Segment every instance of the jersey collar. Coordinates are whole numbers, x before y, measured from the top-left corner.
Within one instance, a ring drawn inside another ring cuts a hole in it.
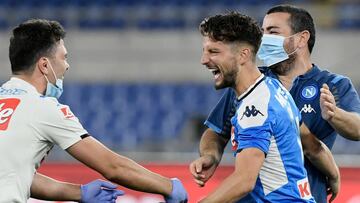
[[[251,93],[265,78],[264,74],[261,74],[251,86],[243,93],[238,97],[237,98],[238,102],[239,101],[243,99]]]
[[[40,95],[41,95],[34,86],[22,79],[15,77],[11,77],[9,81],[7,83],[11,85],[15,88],[22,89],[30,93],[34,93]]]
[[[307,72],[305,74],[301,75],[298,76],[299,79],[308,79],[312,78],[318,74],[318,73],[322,71],[314,64],[312,64],[312,68]]]

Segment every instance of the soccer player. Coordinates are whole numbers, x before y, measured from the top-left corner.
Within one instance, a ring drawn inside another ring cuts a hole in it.
[[[289,90],[302,114],[303,122],[301,126],[302,141],[306,157],[305,164],[308,174],[311,191],[316,201],[321,203],[326,202],[327,194],[332,192],[331,201],[335,198],[339,190],[339,177],[336,173],[327,171],[334,171],[332,164],[319,166],[314,159],[327,157],[331,159],[328,153],[324,153],[327,149],[322,142],[331,150],[338,133],[349,140],[360,140],[360,129],[359,122],[360,104],[359,97],[349,78],[323,70],[311,62],[311,55],[315,42],[315,27],[311,15],[304,9],[286,5],[280,5],[269,9],[263,21],[262,26],[264,33],[258,56],[269,67],[260,67],[261,71],[266,75],[279,79],[284,86]],[[230,138],[230,119],[234,113],[234,104],[233,99],[236,98],[235,93],[228,89],[205,123],[209,128],[204,132],[201,142],[206,143],[210,138],[218,139],[218,157],[222,156],[223,149]],[[316,144],[317,139],[312,138],[312,133],[321,141]],[[207,179],[200,182],[204,183]]]
[[[200,25],[200,31],[203,37],[203,53],[200,61],[208,70],[214,74],[215,85],[216,89],[231,87],[236,94],[235,115],[231,118],[233,151],[236,157],[235,162],[235,169],[219,186],[216,190],[200,201],[201,203],[214,202],[234,202],[250,193],[256,202],[315,202],[307,186],[308,182],[306,171],[303,165],[303,158],[299,132],[299,126],[300,114],[289,92],[281,85],[279,81],[263,75],[256,66],[256,54],[261,43],[262,31],[255,21],[247,16],[233,12],[223,15],[215,15],[204,20]],[[202,169],[195,167],[195,171]],[[211,147],[211,143],[206,147]]]
[[[170,179],[149,171],[133,161],[123,156],[114,153],[92,137],[82,126],[77,118],[71,111],[69,107],[58,102],[57,98],[59,98],[63,90],[63,78],[66,71],[69,67],[67,60],[68,55],[64,43],[65,31],[58,22],[38,19],[24,22],[13,29],[10,40],[9,55],[13,77],[1,86],[0,91],[0,157],[1,161],[0,170],[0,202],[25,202],[33,193],[38,198],[46,198],[46,191],[33,192],[42,189],[32,185],[35,173],[41,161],[54,145],[58,145],[76,159],[103,175],[106,179],[131,189],[164,195],[166,202],[187,202],[187,193],[178,179]],[[48,184],[47,180],[42,182]]]

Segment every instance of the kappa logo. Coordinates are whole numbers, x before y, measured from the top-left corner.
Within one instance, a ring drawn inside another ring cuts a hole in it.
[[[245,110],[241,118],[239,119],[242,120],[244,116],[249,117],[254,116],[252,117],[256,117],[259,114],[263,116],[264,116],[263,113],[262,114],[259,110],[258,111],[254,105],[251,105],[251,110],[249,106],[247,106],[246,105]]]
[[[304,112],[305,113],[310,113],[315,112],[315,113],[317,112],[313,109],[315,108],[312,108],[310,104],[304,104],[304,105],[301,110],[300,113]]]
[[[10,99],[0,99],[0,130],[4,130],[3,131],[7,130],[9,123],[13,114],[21,100],[13,98],[8,98]]]

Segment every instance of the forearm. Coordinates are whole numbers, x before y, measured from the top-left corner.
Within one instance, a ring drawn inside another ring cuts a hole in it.
[[[305,156],[309,159],[312,164],[327,177],[333,179],[338,179],[340,175],[340,173],[335,161],[331,153],[331,152],[325,144],[320,141],[319,140],[319,145],[318,149],[310,153],[305,152]]]
[[[229,176],[221,183],[219,187],[208,196],[199,202],[202,203],[216,203],[220,202],[225,203],[235,202],[243,197],[251,191],[253,187],[253,185],[251,185],[250,181],[246,180],[245,174],[234,172]]]
[[[329,119],[328,121],[333,128],[341,135],[346,138],[351,140],[358,141],[360,140],[360,118],[359,114],[352,112],[348,112],[340,108],[336,108],[336,110],[334,116]]]
[[[81,197],[80,185],[78,184],[74,184],[58,181],[51,178],[38,173],[35,173],[33,181],[31,187],[31,197],[34,198],[45,200],[56,201],[80,201]]]
[[[218,135],[213,131],[210,129],[206,129],[201,138],[200,143],[199,150],[200,156],[210,155],[211,156],[215,159],[217,164],[220,163],[224,150],[225,147],[228,141],[224,138],[223,138]]]
[[[261,167],[265,159],[265,154],[257,148],[248,148],[244,149],[236,155],[235,168],[234,172],[229,176],[221,183],[219,187],[207,197],[200,202],[202,203],[216,203],[220,202],[225,203],[230,202],[234,202],[240,199],[253,190]]]
[[[136,190],[145,192],[161,194],[167,196],[171,193],[172,188],[172,184],[169,178],[164,177],[158,174],[154,173],[138,164],[130,159],[119,155],[117,155],[117,160],[114,165],[110,165],[108,169],[104,173],[105,177],[111,181],[119,184],[128,188]]]
[[[111,181],[118,184],[132,189],[145,192],[161,194],[166,196],[170,194],[172,189],[171,180],[148,170],[127,157],[122,156],[110,150],[95,139],[91,137],[87,137],[68,148],[67,152],[83,163],[101,174],[106,178]]]

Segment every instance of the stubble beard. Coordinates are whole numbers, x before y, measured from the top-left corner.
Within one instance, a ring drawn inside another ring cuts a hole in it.
[[[229,87],[235,88],[236,86],[236,81],[238,70],[236,69],[234,69],[226,73],[223,73],[223,81],[218,85],[215,84],[215,89],[217,90]]]
[[[275,64],[272,66],[269,67],[273,70],[274,74],[275,73],[278,75],[287,75],[290,71],[292,68],[294,62],[296,58],[296,56],[294,55],[290,55],[288,59],[284,61],[277,64]]]
[[[273,72],[277,74],[277,75],[281,75],[283,76],[288,74],[292,68],[296,58],[296,53],[294,53],[288,56],[290,57],[284,61],[277,64],[275,64],[269,68],[273,69]],[[297,49],[295,48],[293,39],[291,39],[290,44],[289,50],[295,51],[293,50]]]

